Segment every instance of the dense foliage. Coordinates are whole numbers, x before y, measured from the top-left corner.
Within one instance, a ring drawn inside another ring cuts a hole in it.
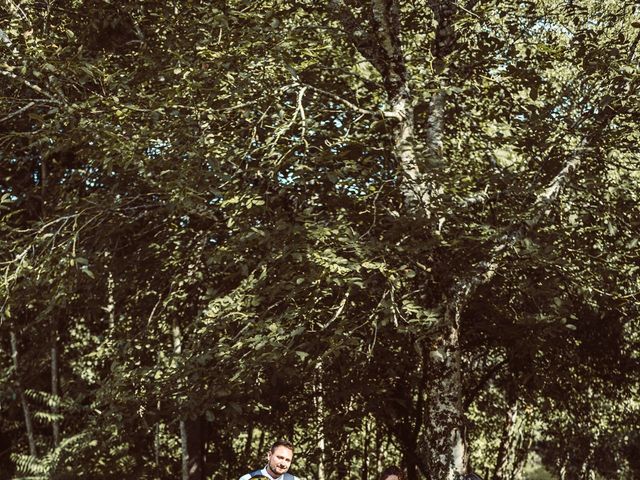
[[[410,479],[451,480],[472,469],[489,479],[544,478],[640,478],[639,325],[640,263],[639,66],[640,4],[615,0],[448,0],[216,1],[6,0],[0,15],[0,265],[0,478],[138,478],[229,479],[262,464],[265,449],[275,437],[291,437],[297,446],[294,469],[306,478],[374,478],[384,463],[402,463]]]

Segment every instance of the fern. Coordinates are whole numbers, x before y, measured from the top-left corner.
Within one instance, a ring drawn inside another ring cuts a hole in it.
[[[29,398],[39,403],[40,404],[52,409],[61,406],[61,400],[59,396],[43,391],[28,389],[24,392]]]
[[[57,421],[59,422],[63,420],[63,415],[58,413],[53,413],[45,411],[36,411],[33,416],[37,420],[42,423],[47,424],[51,424]]]
[[[79,434],[62,440],[59,446],[49,451],[45,456],[38,458],[28,455],[24,455],[18,454],[12,455],[12,459],[16,464],[18,475],[14,480],[50,480],[55,479],[61,465],[61,461],[64,453],[68,451],[73,447],[85,440],[87,434]]]

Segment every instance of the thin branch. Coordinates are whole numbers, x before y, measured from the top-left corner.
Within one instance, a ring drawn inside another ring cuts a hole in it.
[[[300,113],[301,121],[301,138],[303,142],[307,145],[305,137],[306,133],[306,116],[303,104],[302,102],[305,91],[310,87],[304,86],[299,90],[298,96],[298,100],[297,98],[298,105],[297,107]]]
[[[490,380],[492,380],[499,371],[506,363],[506,359],[503,359],[497,363],[490,368],[480,379],[476,385],[465,397],[463,403],[463,407],[465,411],[470,407],[474,400],[476,396],[484,387]]]
[[[345,306],[350,294],[350,290],[348,290],[342,300],[335,313],[331,319],[325,324],[323,328],[325,329],[339,317],[344,309]]]
[[[317,87],[311,85],[304,83],[306,84],[301,84],[312,90],[322,94],[331,98],[341,103],[351,109],[361,114],[374,116],[377,115],[382,115],[384,116],[386,112],[377,112],[370,110],[364,109],[345,99],[335,94]]]
[[[53,102],[57,104],[62,104],[62,102],[49,93],[45,91],[40,87],[17,75],[9,71],[5,70],[0,70],[0,74],[6,76],[10,78],[18,81],[22,83],[33,90],[43,95]]]
[[[479,19],[483,19],[479,15],[474,12],[469,9],[474,7],[477,2],[469,2],[467,6],[463,6],[460,2],[456,2],[455,5],[462,10],[467,13]]]
[[[23,20],[27,21],[29,25],[32,25],[31,21],[28,16],[20,6],[20,5],[13,2],[13,0],[5,0],[5,2],[9,10],[10,10],[15,14],[19,13]]]
[[[11,119],[12,118],[21,114],[36,104],[34,102],[30,102],[24,106],[23,107],[8,115],[1,119],[0,118],[0,123],[2,123]]]

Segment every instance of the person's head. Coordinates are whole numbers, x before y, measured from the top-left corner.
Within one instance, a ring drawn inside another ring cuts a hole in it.
[[[384,469],[380,475],[379,480],[404,480],[404,474],[402,470],[398,467],[394,465],[395,466],[390,466]]]
[[[267,467],[273,477],[279,477],[288,471],[292,461],[294,448],[292,444],[285,440],[279,440],[274,442],[268,453],[268,463]]]

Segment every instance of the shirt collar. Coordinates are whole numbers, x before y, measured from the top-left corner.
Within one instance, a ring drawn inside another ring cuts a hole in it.
[[[283,478],[284,476],[285,475],[278,476],[280,477],[275,477],[271,476],[268,470],[266,465],[262,470],[262,472],[268,479],[275,480],[279,480]]]

